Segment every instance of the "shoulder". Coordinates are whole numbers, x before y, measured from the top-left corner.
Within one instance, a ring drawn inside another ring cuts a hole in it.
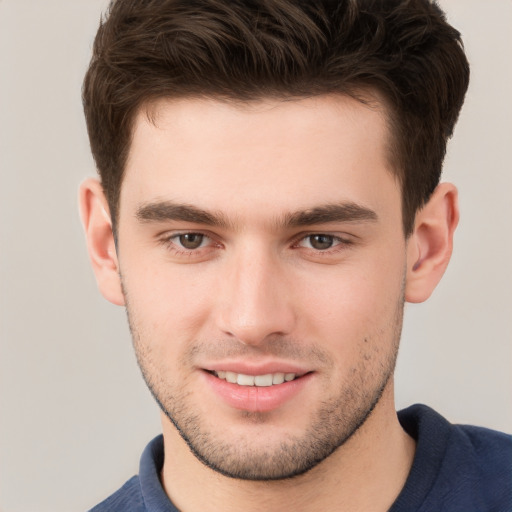
[[[134,476],[129,480],[118,490],[104,501],[99,504],[88,512],[141,512],[145,511],[139,480],[138,476]]]
[[[144,450],[140,460],[139,471],[139,475],[133,477],[129,480],[117,491],[104,501],[88,512],[144,512],[147,510],[164,510],[170,512],[178,512],[170,501],[161,485],[159,476],[164,463],[164,453],[163,438],[160,434],[150,442]]]
[[[465,425],[454,425],[454,440],[461,439],[453,442],[460,448],[454,451],[456,455],[459,449],[469,451],[468,455],[476,471],[478,486],[485,502],[499,501],[499,496],[507,505],[512,506],[512,436],[504,433],[480,427]]]
[[[465,436],[471,444],[477,454],[482,458],[488,458],[491,454],[499,460],[508,458],[508,462],[511,462],[510,455],[512,455],[512,435],[482,427],[467,425],[455,425],[454,428],[459,430],[461,434]]]
[[[396,507],[396,510],[407,510],[465,512],[481,511],[494,512],[512,510],[512,436],[485,428],[473,426],[452,424],[435,411],[423,405],[416,405],[398,413],[403,428],[417,441],[416,453],[409,477],[399,502],[409,506],[404,508]],[[415,503],[415,507],[410,507],[412,499]]]

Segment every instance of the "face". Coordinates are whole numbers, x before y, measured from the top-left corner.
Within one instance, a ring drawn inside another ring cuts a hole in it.
[[[241,106],[210,100],[187,99],[159,102],[151,106],[151,122],[144,110],[138,115],[121,193],[118,232],[118,255],[123,287],[136,352],[144,377],[163,411],[202,462],[228,476],[249,479],[279,479],[302,473],[317,465],[351,437],[375,407],[384,389],[391,384],[402,320],[406,247],[402,229],[400,188],[389,168],[386,150],[387,133],[384,111],[339,96],[289,101],[263,101]]]

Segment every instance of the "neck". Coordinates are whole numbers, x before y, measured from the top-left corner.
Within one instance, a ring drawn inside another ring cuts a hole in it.
[[[165,454],[162,482],[166,492],[176,507],[183,512],[193,512],[206,510],[228,512],[241,510],[245,512],[293,510],[297,512],[321,511],[387,511],[404,486],[414,457],[415,443],[401,428],[396,415],[393,397],[393,387],[391,382],[374,410],[357,432],[330,456],[306,474],[290,479],[267,482],[244,481],[226,477],[210,469],[197,460],[167,418],[163,419]]]

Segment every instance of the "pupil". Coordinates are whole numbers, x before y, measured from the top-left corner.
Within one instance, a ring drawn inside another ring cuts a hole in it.
[[[191,233],[193,234],[188,234],[180,235],[179,240],[181,245],[185,248],[190,249],[194,249],[199,248],[203,240],[203,235],[199,234],[195,234]]]
[[[332,247],[333,241],[333,237],[328,235],[312,235],[310,241],[312,246],[316,249],[324,250],[329,248]]]

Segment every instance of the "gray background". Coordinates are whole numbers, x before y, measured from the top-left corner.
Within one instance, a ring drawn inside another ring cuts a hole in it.
[[[135,474],[142,448],[160,430],[158,411],[142,381],[133,356],[123,309],[108,304],[98,293],[88,262],[76,205],[77,187],[81,180],[94,173],[81,110],[80,89],[95,30],[106,0],[0,0],[0,436],[0,511],[64,512],[86,510]],[[511,38],[512,6],[511,0],[443,0],[450,21],[462,31],[472,66],[472,84],[445,166],[445,177],[459,186],[462,216],[452,263],[438,290],[425,305],[408,305],[397,377],[397,399],[399,408],[415,402],[426,402],[455,422],[469,422],[512,432],[512,323],[512,235],[511,178],[512,64]]]

